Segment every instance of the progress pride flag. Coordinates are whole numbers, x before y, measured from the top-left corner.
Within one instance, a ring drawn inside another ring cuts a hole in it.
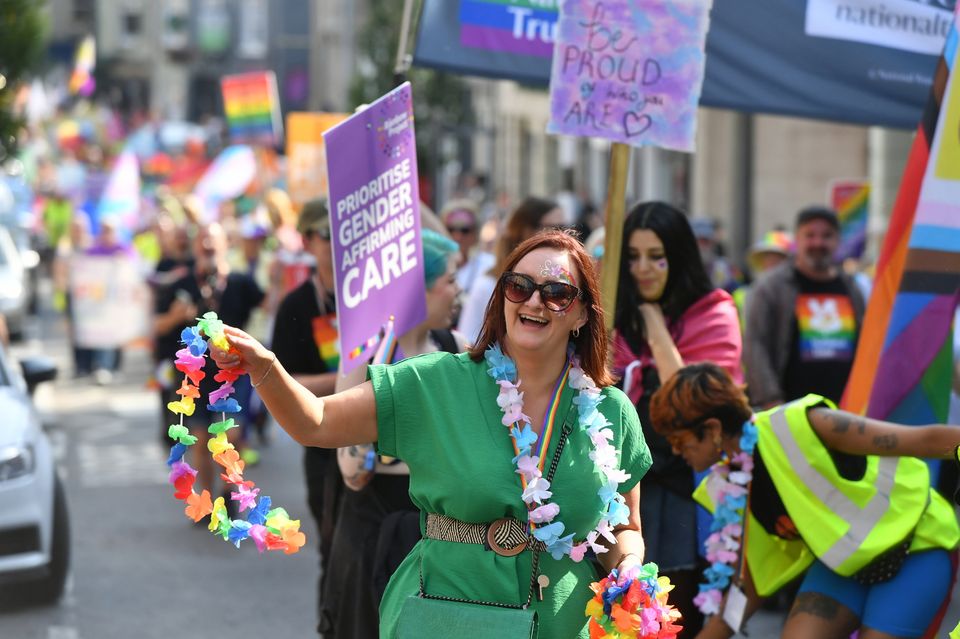
[[[378,342],[381,329],[393,316],[397,335],[402,335],[425,319],[426,311],[412,99],[410,84],[405,83],[323,135],[327,150],[332,240],[341,359],[345,373],[367,360]]]

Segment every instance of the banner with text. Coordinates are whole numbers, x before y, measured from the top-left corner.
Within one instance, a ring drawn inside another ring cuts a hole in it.
[[[327,176],[326,155],[323,139],[324,132],[347,118],[348,114],[328,113],[294,112],[287,115],[286,140],[287,164],[287,188],[291,199],[298,208],[311,199],[327,197]]]
[[[425,288],[420,231],[419,198],[412,96],[409,81],[323,134],[329,160],[327,166],[341,360],[345,372],[353,369],[371,355],[378,342],[381,329],[393,316],[397,334],[402,335],[426,318]]]
[[[937,61],[956,0],[766,0],[721,0],[713,5],[706,45],[706,65],[700,104],[754,113],[771,113],[912,129],[919,120],[932,84]],[[545,87],[550,81],[552,48],[557,30],[559,0],[424,0],[413,64],[478,76],[510,79]]]
[[[551,115],[547,129],[549,133],[603,138],[636,146],[654,146],[688,152],[694,151],[697,109],[704,69],[704,45],[709,22],[710,0],[563,0],[556,36],[550,87]]]
[[[74,341],[77,346],[88,348],[118,348],[142,338],[149,337],[151,316],[150,292],[135,261],[128,256],[97,256],[77,255],[70,258],[69,285],[71,300]]]

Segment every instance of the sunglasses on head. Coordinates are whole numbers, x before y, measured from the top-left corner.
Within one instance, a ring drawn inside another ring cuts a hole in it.
[[[468,226],[446,226],[447,230],[451,235],[456,234],[470,234],[474,232],[474,227]]]
[[[505,298],[514,303],[522,303],[530,299],[535,291],[539,291],[542,303],[550,310],[556,312],[564,311],[571,306],[581,293],[578,287],[561,282],[549,281],[539,285],[528,275],[512,272],[505,272],[501,277]]]

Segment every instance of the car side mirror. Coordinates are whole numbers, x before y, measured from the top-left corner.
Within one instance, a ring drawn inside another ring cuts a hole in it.
[[[41,356],[29,356],[20,359],[24,379],[27,385],[29,394],[32,396],[38,385],[43,382],[55,380],[57,373],[57,367],[53,360],[47,357]]]

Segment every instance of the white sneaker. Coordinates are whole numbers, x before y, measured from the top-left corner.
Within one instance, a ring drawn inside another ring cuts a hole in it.
[[[108,385],[112,380],[112,374],[110,370],[104,369],[99,369],[94,372],[94,379],[96,384],[101,386]]]

